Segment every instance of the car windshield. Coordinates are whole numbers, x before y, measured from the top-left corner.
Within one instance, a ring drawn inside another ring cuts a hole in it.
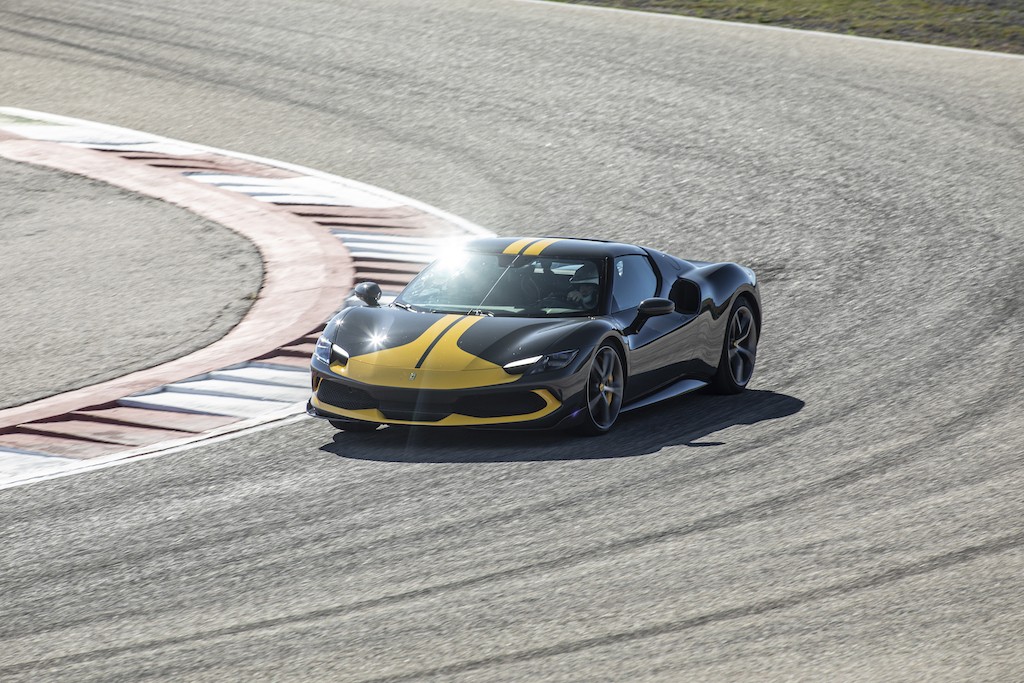
[[[598,312],[603,296],[604,268],[601,260],[565,258],[543,258],[534,256],[460,252],[435,261],[424,269],[395,300],[395,305],[413,310],[481,315],[533,317],[589,316]]]

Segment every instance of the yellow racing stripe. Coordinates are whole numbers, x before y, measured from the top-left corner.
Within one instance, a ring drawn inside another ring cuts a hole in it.
[[[557,239],[543,239],[528,246],[522,253],[525,255],[529,255],[533,256],[540,255],[542,251],[559,240]]]
[[[521,239],[511,244],[504,249],[502,253],[506,255],[517,255],[523,251],[526,247],[535,242],[538,241],[538,238],[528,238],[524,239]]]
[[[419,366],[424,369],[448,369],[454,367],[467,366],[483,360],[464,351],[458,346],[459,339],[469,328],[480,322],[484,318],[475,316],[465,318],[457,323],[435,343],[429,354]]]
[[[392,367],[413,368],[422,356],[439,335],[462,316],[450,314],[445,315],[433,324],[412,342],[402,345],[352,357],[349,362],[359,359],[362,363]],[[332,371],[344,375],[343,371],[346,366],[336,362],[331,365]]]

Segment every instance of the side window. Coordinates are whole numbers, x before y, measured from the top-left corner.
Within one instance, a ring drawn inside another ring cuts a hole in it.
[[[636,307],[642,300],[655,296],[657,292],[657,278],[649,261],[646,257],[638,255],[617,256],[613,261],[612,311],[616,312]]]

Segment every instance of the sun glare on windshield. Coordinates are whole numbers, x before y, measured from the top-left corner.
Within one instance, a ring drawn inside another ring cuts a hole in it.
[[[396,300],[396,304],[419,311],[484,315],[530,317],[593,315],[599,310],[603,289],[604,262],[595,260],[465,252],[458,250],[444,256],[423,270],[406,288]]]
[[[461,272],[466,265],[468,261],[469,254],[461,249],[453,249],[455,250],[442,252],[439,257],[430,267],[435,268],[453,275]]]

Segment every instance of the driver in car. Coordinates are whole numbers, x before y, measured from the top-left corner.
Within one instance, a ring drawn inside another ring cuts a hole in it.
[[[595,308],[598,302],[598,272],[596,266],[591,263],[585,263],[571,276],[570,281],[571,288],[565,296],[570,306],[584,310]]]

